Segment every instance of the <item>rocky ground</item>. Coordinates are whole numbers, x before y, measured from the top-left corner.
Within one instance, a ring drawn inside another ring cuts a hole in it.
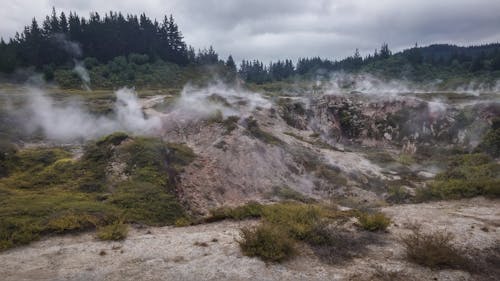
[[[230,221],[186,227],[163,227],[133,228],[127,239],[121,242],[103,242],[96,239],[94,233],[50,237],[23,247],[9,250],[0,254],[0,275],[4,281],[37,280],[451,280],[480,280],[486,276],[473,275],[459,270],[433,270],[415,265],[406,261],[403,247],[399,238],[407,233],[413,223],[422,224],[424,231],[446,229],[456,235],[455,243],[460,246],[479,250],[491,248],[500,242],[500,201],[477,198],[468,200],[392,206],[385,207],[381,210],[391,217],[393,222],[386,233],[377,234],[381,242],[370,246],[369,251],[341,264],[331,265],[318,260],[305,245],[299,256],[282,264],[266,264],[256,258],[249,258],[242,255],[237,242],[240,227],[259,223],[255,221],[238,222]],[[489,280],[500,277],[491,275]]]
[[[492,118],[500,114],[499,103],[447,102],[442,98],[397,97],[370,99],[364,96],[268,97],[247,93],[243,96],[234,91],[222,96],[209,92],[197,94],[201,100],[188,100],[187,104],[198,104],[195,111],[182,103],[183,96],[152,96],[142,100],[141,104],[146,115],[160,117],[163,125],[154,133],[168,142],[184,143],[196,153],[196,159],[184,169],[177,182],[176,195],[191,215],[206,215],[210,209],[222,206],[236,206],[251,201],[266,203],[277,201],[276,188],[287,188],[320,202],[356,208],[376,208],[391,217],[392,223],[386,233],[375,233],[376,242],[369,245],[367,251],[341,263],[329,264],[321,260],[306,245],[301,245],[300,255],[281,264],[267,264],[258,259],[242,256],[238,243],[241,227],[255,225],[258,221],[228,221],[184,227],[132,227],[127,239],[120,242],[103,242],[96,239],[94,233],[46,237],[37,242],[0,253],[0,280],[21,280],[451,280],[500,280],[499,269],[491,266],[480,274],[454,270],[433,270],[407,262],[401,237],[408,234],[415,225],[420,225],[425,232],[444,230],[455,234],[454,243],[472,256],[491,254],[495,262],[500,260],[500,201],[482,198],[415,204],[388,205],[389,187],[399,186],[412,196],[417,187],[425,186],[444,165],[444,158],[451,149],[469,149],[477,144],[479,135],[487,129]],[[112,163],[110,175],[120,176],[120,163]],[[205,106],[211,110],[210,114],[198,109]],[[237,116],[230,124],[228,116]]]

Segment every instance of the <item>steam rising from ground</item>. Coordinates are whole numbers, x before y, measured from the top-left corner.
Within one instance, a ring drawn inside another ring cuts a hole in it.
[[[180,96],[167,116],[182,119],[188,119],[205,118],[211,116],[219,110],[223,117],[232,116],[247,116],[257,108],[271,108],[272,103],[261,95],[257,93],[240,88],[229,87],[221,82],[217,82],[205,87],[201,88],[190,85],[186,85],[182,91]]]
[[[83,86],[86,91],[90,91],[90,76],[87,70],[84,66],[83,62],[75,60],[75,66],[73,69],[73,70],[80,78],[82,80]]]
[[[353,92],[369,95],[375,97],[395,97],[401,94],[418,93],[437,93],[441,92],[454,93],[460,93],[477,96],[483,93],[496,93],[500,92],[500,79],[494,83],[485,83],[472,80],[467,84],[450,88],[443,85],[443,81],[438,79],[432,82],[424,83],[417,83],[406,80],[394,80],[396,79],[387,80],[381,79],[371,74],[366,73],[352,74],[341,72],[332,73],[328,81],[316,81],[316,88],[322,89],[325,94],[345,94]]]
[[[113,107],[113,114],[106,116],[99,116],[92,113],[81,104],[75,101],[60,104],[41,90],[37,88],[30,88],[28,92],[24,110],[30,120],[24,124],[30,133],[40,130],[46,138],[59,141],[73,141],[94,139],[118,131],[124,131],[137,134],[148,134],[157,133],[161,130],[168,130],[170,125],[207,118],[220,113],[223,117],[232,116],[249,116],[256,108],[270,108],[272,103],[259,94],[239,88],[232,88],[222,83],[218,82],[203,88],[199,88],[189,85],[184,88],[180,96],[172,105],[168,113],[162,114],[158,113],[145,116],[142,106],[136,94],[133,90],[125,88],[116,91],[116,101]]]
[[[140,134],[146,134],[154,132],[154,130],[160,128],[161,123],[158,117],[145,118],[142,109],[135,92],[132,90],[124,88],[116,91],[116,101],[114,105],[114,113],[111,117],[105,116],[97,116],[92,114],[79,104],[75,102],[63,105],[56,105],[55,100],[50,97],[40,89],[30,89],[27,97],[26,110],[30,117],[29,121],[25,125],[29,131],[41,130],[46,137],[53,140],[64,141],[84,140],[93,139],[117,131],[125,131]]]

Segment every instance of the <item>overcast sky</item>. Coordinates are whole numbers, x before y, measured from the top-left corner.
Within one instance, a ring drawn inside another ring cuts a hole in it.
[[[319,56],[327,58],[341,58],[352,54],[357,47],[363,55],[370,53],[383,42],[387,42],[392,50],[400,50],[414,44],[425,45],[433,43],[452,43],[465,45],[500,41],[500,0],[298,0],[115,0],[0,0],[2,9],[0,11],[0,35],[6,39],[19,31],[35,17],[41,22],[45,15],[49,14],[53,6],[60,12],[76,11],[79,15],[87,17],[90,11],[96,11],[102,14],[110,10],[138,14],[144,12],[151,17],[160,20],[164,14],[173,14],[185,37],[186,42],[197,49],[213,45],[223,59],[232,53],[236,60],[255,58],[265,61],[289,58]]]

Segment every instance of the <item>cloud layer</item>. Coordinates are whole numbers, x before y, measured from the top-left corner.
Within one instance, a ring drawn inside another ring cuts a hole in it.
[[[240,0],[172,0],[168,1],[154,0],[135,1],[131,0],[111,1],[83,0],[4,0],[0,14],[2,21],[0,28],[0,35],[8,38],[28,24],[33,16],[42,22],[44,15],[49,14],[53,5],[59,11],[75,11],[86,17],[90,11],[96,11],[102,14],[110,10],[136,14],[144,12],[160,21],[163,14],[174,14],[187,42],[197,48],[207,47],[212,44],[223,58],[232,53],[238,61],[242,59],[257,58],[265,61],[308,56],[318,56],[330,58],[339,58],[352,54],[355,48],[359,48],[363,54],[370,53],[383,42],[388,42],[392,49],[397,50],[410,46],[417,42],[421,45],[436,43],[474,44],[500,41],[500,0],[415,0],[411,1],[391,0],[319,0],[315,1],[289,0],[256,0],[252,1]]]

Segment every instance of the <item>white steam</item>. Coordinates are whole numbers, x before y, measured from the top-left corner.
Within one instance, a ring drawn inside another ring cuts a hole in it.
[[[472,80],[465,84],[454,86],[447,86],[444,81],[437,79],[435,81],[424,83],[418,83],[403,79],[398,80],[394,79],[389,80],[381,79],[371,74],[365,73],[353,74],[341,72],[336,72],[331,74],[329,80],[325,81],[317,80],[314,87],[322,89],[323,94],[340,95],[353,93],[364,94],[374,97],[395,97],[404,94],[435,93],[457,93],[478,96],[484,93],[500,93],[500,79],[494,83],[479,82]]]
[[[90,85],[90,76],[88,72],[83,63],[83,62],[75,60],[75,66],[73,69],[73,70],[80,78],[83,84],[83,86],[86,91],[90,91],[91,90]]]
[[[56,105],[54,100],[38,89],[30,89],[27,102],[25,109],[30,116],[30,120],[25,124],[27,129],[32,131],[37,130],[41,130],[48,139],[63,141],[86,140],[92,139],[109,134],[115,131],[123,131],[140,134],[145,134],[152,133],[161,127],[161,120],[157,117],[146,118],[143,113],[135,92],[132,90],[124,88],[116,91],[116,102],[114,106],[114,113],[111,117],[103,116],[95,116],[83,108],[80,104],[74,103],[62,105]]]
[[[72,41],[68,40],[66,35],[61,33],[58,33],[53,35],[53,39],[62,47],[62,49],[66,51],[66,52],[74,57],[81,57],[82,55],[82,51],[79,43]]]
[[[218,82],[203,88],[198,88],[191,85],[186,85],[182,91],[180,97],[175,103],[172,109],[168,115],[183,119],[188,119],[205,118],[210,116],[218,111],[222,113],[223,117],[232,116],[247,116],[257,108],[271,108],[272,104],[271,102],[258,93],[253,92],[240,88],[234,88],[230,87],[220,82]]]

